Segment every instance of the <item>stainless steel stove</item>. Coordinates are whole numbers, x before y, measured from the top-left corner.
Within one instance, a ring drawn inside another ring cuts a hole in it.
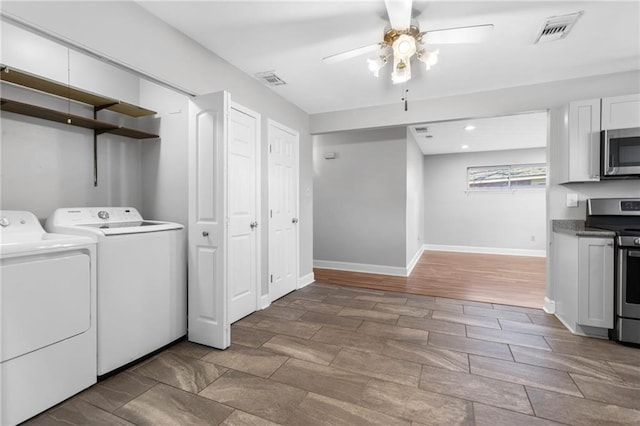
[[[606,229],[616,232],[615,245],[616,264],[615,273],[615,299],[616,303],[615,310],[616,316],[614,334],[616,340],[629,343],[640,344],[640,198],[626,199],[588,199],[588,212],[586,224],[590,227]]]

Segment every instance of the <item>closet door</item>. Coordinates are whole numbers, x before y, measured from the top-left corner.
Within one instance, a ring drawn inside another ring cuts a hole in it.
[[[269,119],[268,130],[269,152],[269,275],[269,299],[273,301],[296,289],[298,284],[298,154],[299,133]]]
[[[230,346],[230,330],[228,318],[227,295],[226,253],[225,246],[227,239],[226,214],[226,166],[229,95],[226,91],[197,97],[189,103],[189,152],[188,156],[189,172],[189,234],[188,327],[188,337],[190,341],[222,349]]]
[[[259,291],[258,283],[260,258],[259,229],[259,194],[260,190],[259,181],[260,177],[259,168],[260,115],[236,104],[232,103],[229,116],[229,129],[227,161],[228,165],[228,274],[229,322],[232,323],[256,311]]]

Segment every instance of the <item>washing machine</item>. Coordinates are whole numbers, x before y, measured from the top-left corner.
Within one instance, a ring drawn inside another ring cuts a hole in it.
[[[49,232],[89,236],[97,243],[97,354],[99,378],[115,371],[185,336],[187,332],[187,276],[186,239],[183,225],[176,223],[144,220],[134,207],[104,207],[88,208],[58,208],[47,220],[45,227]]]
[[[0,424],[4,426],[17,424],[53,406],[96,383],[96,245],[92,238],[46,233],[37,218],[28,211],[0,211]]]

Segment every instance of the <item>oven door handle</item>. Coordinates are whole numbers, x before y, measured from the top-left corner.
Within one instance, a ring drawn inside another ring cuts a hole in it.
[[[629,257],[640,257],[640,251],[629,251],[628,254]]]

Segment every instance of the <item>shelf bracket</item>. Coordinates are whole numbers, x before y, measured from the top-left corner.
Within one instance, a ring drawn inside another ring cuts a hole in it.
[[[96,113],[101,110],[109,108],[115,105],[117,105],[121,103],[119,102],[114,102],[110,103],[101,105],[94,106],[94,118],[97,119]]]

